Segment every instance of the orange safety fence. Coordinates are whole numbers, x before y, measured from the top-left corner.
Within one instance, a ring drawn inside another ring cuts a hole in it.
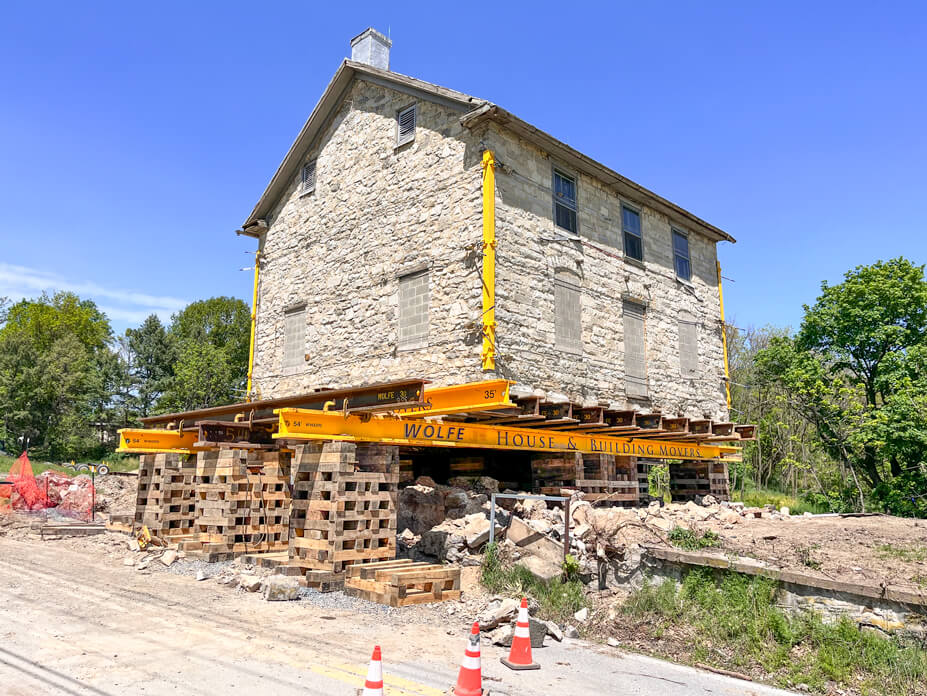
[[[73,477],[54,471],[45,471],[37,477],[33,474],[32,466],[25,451],[16,461],[6,475],[0,473],[0,479],[9,482],[0,486],[0,513],[8,513],[12,511],[39,511],[49,509],[54,509],[61,514],[82,519],[91,519],[94,496],[93,484],[90,477],[85,475]]]

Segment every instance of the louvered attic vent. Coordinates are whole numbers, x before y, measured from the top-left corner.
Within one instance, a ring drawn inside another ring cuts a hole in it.
[[[416,107],[412,106],[398,113],[397,141],[397,145],[402,145],[414,140],[416,123]]]
[[[307,193],[313,191],[316,183],[316,166],[317,160],[313,159],[303,165],[301,173],[301,193]]]

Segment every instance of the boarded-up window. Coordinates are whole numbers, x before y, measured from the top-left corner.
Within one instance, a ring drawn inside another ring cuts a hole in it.
[[[690,315],[682,314],[679,320],[679,345],[681,377],[686,378],[694,378],[698,376],[698,325]]]
[[[626,392],[628,397],[648,397],[648,382],[647,378],[644,323],[645,317],[645,307],[635,302],[625,301],[623,305],[623,319],[626,381]]]
[[[582,353],[582,324],[580,279],[577,275],[566,271],[557,271],[554,280],[555,316],[555,346],[559,349],[575,353]]]
[[[398,348],[403,349],[411,349],[425,347],[427,343],[427,339],[429,323],[429,307],[430,291],[428,270],[399,277],[399,335]]]
[[[285,370],[292,370],[301,367],[305,361],[306,308],[303,306],[286,311],[284,322],[284,345],[283,366]]]

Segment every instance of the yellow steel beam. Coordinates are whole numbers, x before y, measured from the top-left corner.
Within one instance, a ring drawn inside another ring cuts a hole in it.
[[[395,411],[403,416],[414,418],[437,415],[445,415],[465,412],[493,410],[518,407],[509,397],[509,392],[512,382],[502,379],[468,383],[454,386],[433,388],[426,386],[423,399],[427,406],[399,409]]]
[[[255,254],[253,293],[250,328],[249,360],[248,365],[246,392],[246,401],[252,402],[252,387],[256,334],[256,312],[258,297],[259,279],[260,259],[261,253],[259,249]]]
[[[148,453],[173,452],[177,453],[190,454],[201,448],[194,448],[194,444],[197,440],[198,433],[175,430],[126,428],[119,430],[120,442],[117,452]]]
[[[484,150],[482,161],[482,182],[483,208],[482,229],[483,233],[482,244],[483,251],[482,268],[482,344],[481,363],[483,371],[492,371],[496,369],[496,333],[495,310],[495,250],[496,246],[495,223],[495,160],[492,151]]]
[[[731,399],[730,379],[728,354],[727,336],[724,312],[724,305],[722,285],[722,279],[720,262],[716,261],[720,312],[720,318],[722,333],[722,341],[724,369],[724,378],[726,397],[726,404],[729,412],[732,404]]]
[[[547,452],[573,452],[638,456],[662,459],[698,460],[717,459],[725,455],[737,452],[738,448],[625,437],[610,437],[564,431],[518,428],[461,423],[431,423],[416,419],[391,416],[371,417],[302,409],[278,409],[279,425],[275,438],[294,440],[348,440],[420,446],[451,447],[464,447]]]

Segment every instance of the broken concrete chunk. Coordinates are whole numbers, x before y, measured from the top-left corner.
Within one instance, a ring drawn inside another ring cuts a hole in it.
[[[130,538],[127,543],[129,550],[136,552],[140,551],[140,546],[138,541],[134,538]]]
[[[283,576],[270,576],[265,580],[264,587],[264,599],[268,601],[288,601],[297,600],[299,596],[299,583],[295,578]]]
[[[516,561],[516,564],[528,570],[531,574],[540,579],[548,582],[562,576],[562,570],[561,565],[538,556],[528,555]]]
[[[664,532],[670,532],[675,526],[672,520],[668,520],[661,517],[652,517],[647,520],[646,524]]]
[[[491,630],[503,623],[507,623],[517,615],[520,603],[513,599],[508,598],[494,601],[479,615],[478,619],[481,631],[486,631]]]
[[[556,623],[552,621],[547,621],[546,624],[547,630],[547,634],[551,636],[555,640],[559,642],[563,640],[564,636],[564,633]]]
[[[567,638],[574,639],[579,638],[579,634],[576,628],[571,625],[567,625],[563,630],[563,635]]]
[[[169,567],[176,561],[178,557],[178,552],[175,550],[169,549],[164,552],[160,558],[161,563],[168,567]]]
[[[238,577],[238,585],[249,592],[256,592],[261,589],[262,584],[262,580],[260,577],[252,575],[243,574]]]
[[[574,613],[574,618],[579,622],[584,622],[588,620],[589,612],[588,608],[585,607]]]
[[[202,581],[207,580],[208,576],[206,572],[202,570],[198,570],[196,574],[195,579],[198,581]]]
[[[135,566],[136,561],[134,557],[130,556],[123,559],[123,565],[128,566]]]
[[[529,629],[531,644],[532,648],[542,648],[548,631],[546,623],[542,621],[529,617]],[[498,628],[491,633],[490,638],[494,644],[506,647],[510,647],[513,639],[516,622],[511,622]]]
[[[615,647],[616,648],[621,646],[621,642],[616,639],[610,636],[607,640],[607,645],[611,647]]]

